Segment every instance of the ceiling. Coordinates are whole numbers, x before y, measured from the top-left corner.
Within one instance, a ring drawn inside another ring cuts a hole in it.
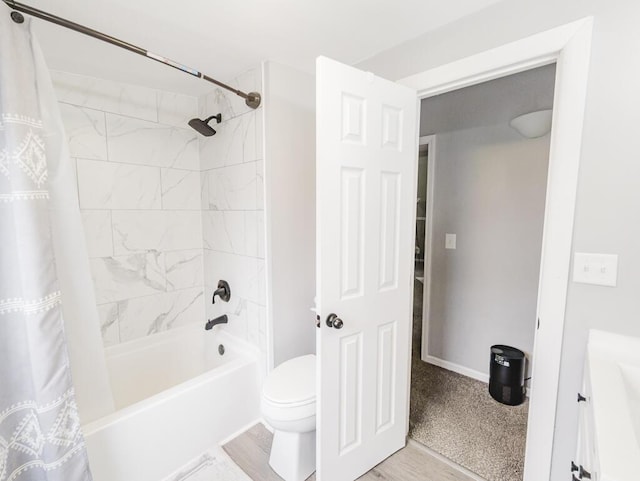
[[[221,80],[228,80],[266,60],[273,60],[313,73],[315,56],[324,55],[348,64],[354,64],[375,54],[489,6],[498,0],[182,0],[19,0],[24,3],[101,31],[192,67]],[[210,85],[169,68],[99,41],[35,19],[37,34],[50,68],[54,69],[192,94],[199,94],[211,90]]]
[[[422,136],[506,123],[517,116],[534,111],[553,108],[555,77],[555,63],[450,92],[422,100],[420,117],[420,132]]]

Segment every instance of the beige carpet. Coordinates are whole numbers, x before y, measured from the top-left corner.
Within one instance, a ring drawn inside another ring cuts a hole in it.
[[[522,479],[523,472],[528,402],[516,407],[503,405],[490,398],[487,384],[420,361],[420,344],[422,301],[422,283],[416,282],[414,314],[413,353],[410,426],[409,436],[489,481],[518,481]]]

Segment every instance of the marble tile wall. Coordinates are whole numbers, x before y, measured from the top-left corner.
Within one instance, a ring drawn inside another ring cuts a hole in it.
[[[200,159],[197,134],[187,126],[187,121],[198,113],[198,98],[60,72],[52,72],[73,159],[76,164],[79,199],[105,345],[116,344],[190,322],[204,322],[205,304],[203,269],[204,265]]]
[[[263,355],[263,366],[266,366],[267,335],[265,270],[264,229],[263,141],[262,136],[263,108],[254,110],[246,106],[243,99],[222,89],[217,89],[199,99],[199,112],[202,117],[222,113],[222,123],[216,126],[217,134],[211,137],[199,137],[201,175],[202,223],[205,273],[206,311],[208,319],[227,313],[229,319],[228,326],[221,327],[259,347]],[[233,80],[229,84],[246,92],[255,91],[261,92],[261,69],[253,69]],[[229,303],[217,302],[213,305],[209,297],[221,278],[230,284],[232,295]]]

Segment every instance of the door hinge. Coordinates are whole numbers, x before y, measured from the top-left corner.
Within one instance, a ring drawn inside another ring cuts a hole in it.
[[[540,325],[540,320],[538,317],[537,322],[537,328],[539,331]]]

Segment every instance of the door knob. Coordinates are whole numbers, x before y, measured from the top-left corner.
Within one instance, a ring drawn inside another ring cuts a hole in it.
[[[332,313],[326,318],[326,323],[328,327],[332,327],[336,329],[341,329],[343,326],[343,322],[336,314]]]

